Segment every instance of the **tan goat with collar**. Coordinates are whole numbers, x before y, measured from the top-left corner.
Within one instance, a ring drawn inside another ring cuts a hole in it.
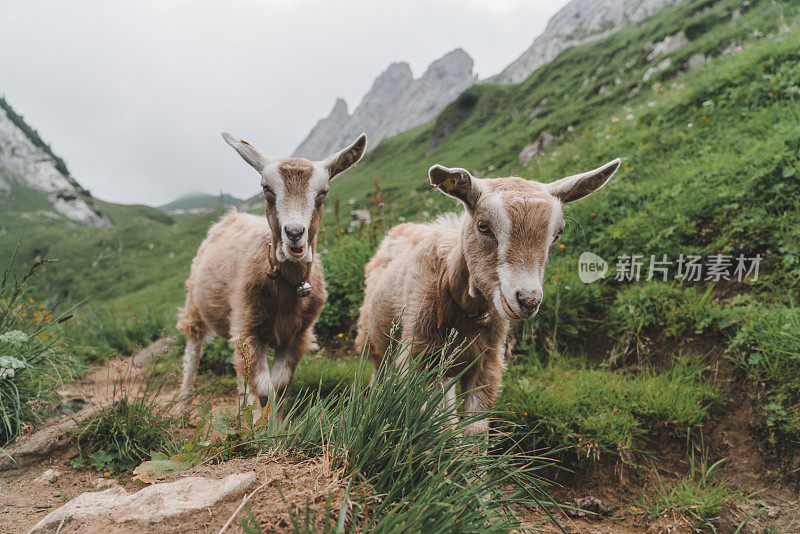
[[[435,357],[446,343],[449,332],[456,331],[455,347],[465,347],[448,373],[451,377],[473,363],[462,379],[465,412],[484,411],[493,406],[499,394],[504,363],[503,348],[510,322],[535,316],[543,297],[543,277],[550,253],[564,227],[563,204],[582,198],[603,186],[617,170],[621,162],[617,159],[597,169],[547,184],[517,178],[477,179],[464,169],[452,169],[437,165],[429,169],[429,181],[440,191],[461,201],[467,209],[462,216],[448,215],[428,224],[402,224],[390,230],[366,268],[365,300],[360,310],[356,348],[361,351],[368,343],[367,352],[376,369],[387,355],[399,354],[400,365],[409,357]],[[485,431],[489,424],[484,420],[472,425],[471,432]],[[390,339],[392,324],[399,318],[400,324],[396,339]],[[455,389],[447,389],[447,403],[455,402]]]
[[[260,174],[265,198],[265,217],[231,212],[211,228],[193,260],[190,275],[186,283],[187,293],[185,306],[179,311],[178,328],[184,332],[187,342],[184,358],[183,380],[179,396],[179,409],[184,412],[190,404],[203,343],[208,335],[215,333],[230,340],[235,348],[234,362],[240,396],[248,390],[248,404],[257,404],[257,417],[275,394],[281,395],[290,384],[296,366],[308,348],[314,324],[327,298],[322,266],[316,255],[316,237],[330,180],[359,161],[366,149],[366,136],[362,134],[351,146],[319,162],[298,158],[271,158],[264,156],[249,144],[223,132],[224,139]],[[274,348],[275,356],[271,372],[268,364],[267,353],[270,347]]]

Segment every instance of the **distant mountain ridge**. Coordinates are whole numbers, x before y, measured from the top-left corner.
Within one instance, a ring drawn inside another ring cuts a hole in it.
[[[337,99],[329,115],[318,122],[308,135],[293,152],[293,156],[320,159],[342,148],[363,132],[367,133],[370,148],[376,147],[382,139],[395,135],[429,121],[436,117],[440,111],[477,80],[473,72],[473,60],[465,51],[459,48],[448,53],[431,64],[423,75],[415,79],[408,64],[404,62],[394,63],[378,76],[370,89],[353,112],[349,114],[346,102],[342,98]]]
[[[241,208],[245,201],[224,193],[215,195],[204,193],[190,193],[179,198],[169,203],[159,206],[157,208],[170,214],[193,213],[209,213],[215,211],[228,209],[232,207]]]
[[[91,194],[71,176],[63,160],[55,154],[34,129],[25,122],[22,116],[16,113],[4,99],[0,97],[0,196],[5,212],[16,212],[30,216],[24,209],[32,205],[49,208],[41,211],[55,217],[60,215],[77,222],[91,226],[107,226],[111,221],[95,206]]]
[[[499,83],[518,83],[526,79],[533,71],[552,60],[562,51],[568,48],[603,38],[631,24],[641,21],[668,6],[681,2],[683,0],[572,0],[554,15],[549,21],[544,32],[535,38],[531,46],[518,58],[510,64],[499,74],[487,80]]]

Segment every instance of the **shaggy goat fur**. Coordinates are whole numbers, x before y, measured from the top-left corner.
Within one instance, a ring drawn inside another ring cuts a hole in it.
[[[449,336],[455,331],[455,342],[450,346],[454,359],[447,373],[448,379],[466,370],[461,379],[465,412],[482,411],[492,408],[500,392],[502,373],[505,367],[503,349],[510,321],[535,316],[542,298],[542,281],[549,254],[564,226],[562,204],[583,197],[605,184],[619,166],[618,159],[598,169],[547,184],[515,178],[477,179],[464,170],[433,166],[429,173],[430,181],[443,192],[462,201],[468,210],[462,216],[448,215],[428,224],[402,224],[391,229],[366,267],[365,299],[360,311],[356,349],[365,350],[377,369],[387,355],[395,355],[401,367],[409,357],[440,358]],[[452,385],[443,384],[447,391],[446,402],[454,403],[455,395]],[[486,429],[488,424],[485,420],[473,424],[469,430],[476,432]],[[391,337],[396,320],[399,324],[396,337]]]

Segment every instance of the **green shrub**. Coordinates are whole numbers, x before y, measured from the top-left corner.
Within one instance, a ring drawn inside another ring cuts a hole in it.
[[[665,340],[677,340],[689,335],[704,335],[712,339],[728,331],[734,324],[738,316],[735,309],[748,299],[740,298],[734,299],[725,306],[714,301],[714,284],[709,285],[705,288],[651,281],[623,288],[618,292],[608,318],[608,327],[610,338],[618,340],[619,344],[638,348],[642,346],[642,340],[661,335]]]
[[[23,431],[27,425],[32,425],[50,412],[58,397],[55,390],[69,374],[75,363],[68,355],[62,328],[57,324],[66,316],[49,303],[36,301],[26,276],[10,283],[4,279],[0,285],[0,447],[4,447]],[[28,274],[34,274],[35,269]]]
[[[350,332],[358,316],[358,310],[363,300],[364,290],[364,267],[377,248],[377,238],[355,234],[344,234],[341,236],[330,240],[326,247],[319,251],[324,269],[328,295],[328,300],[316,324],[316,330],[322,336],[333,337],[340,333]]]

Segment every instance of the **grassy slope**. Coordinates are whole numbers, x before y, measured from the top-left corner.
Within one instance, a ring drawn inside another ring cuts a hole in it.
[[[509,371],[504,399],[511,417],[528,429],[545,406],[548,425],[538,425],[536,438],[552,445],[620,452],[634,446],[631,438],[665,426],[678,431],[701,424],[709,410],[721,402],[721,393],[710,386],[701,365],[685,365],[684,355],[702,364],[707,349],[719,354],[736,335],[734,364],[748,382],[766,387],[764,427],[777,443],[798,438],[799,400],[786,377],[799,371],[784,355],[797,343],[791,332],[783,344],[766,346],[757,333],[781,328],[796,313],[787,300],[800,281],[798,213],[798,87],[800,78],[797,28],[777,31],[800,4],[797,0],[781,3],[755,2],[736,20],[731,16],[739,1],[694,1],[666,10],[649,21],[597,42],[566,51],[516,86],[478,85],[467,90],[433,122],[382,142],[360,165],[333,183],[332,206],[338,197],[343,219],[350,200],[368,207],[376,178],[382,189],[387,226],[400,218],[427,218],[439,211],[459,209],[453,201],[427,190],[426,170],[433,163],[462,166],[491,177],[513,174],[545,181],[591,168],[620,155],[626,158],[624,170],[600,193],[570,207],[568,231],[547,272],[545,303],[537,320],[517,325],[517,356]],[[85,229],[66,223],[29,224],[22,236],[20,266],[32,260],[37,249],[62,261],[46,273],[48,292],[115,302],[114,311],[157,309],[164,314],[163,325],[182,299],[182,284],[197,246],[216,215],[174,217],[175,224],[153,209],[100,205],[118,224],[108,229]],[[759,283],[683,287],[673,283],[619,284],[609,280],[583,287],[576,275],[577,256],[589,249],[611,260],[620,254],[761,253],[765,258]],[[332,208],[328,210],[324,260],[331,298],[321,321],[326,333],[347,332],[364,287],[362,267],[383,229],[379,224],[364,235],[339,233]],[[673,66],[644,84],[641,77],[649,66],[643,46],[683,30],[692,42],[669,56]],[[527,165],[518,160],[520,151],[547,131],[557,139]],[[680,73],[688,57],[697,53],[716,58],[708,65],[687,74]],[[663,396],[643,394],[667,379],[675,385]],[[588,387],[606,389],[582,397],[565,393]],[[613,372],[604,361],[611,353],[625,368]],[[756,317],[768,322],[762,329],[750,328]],[[11,240],[3,239],[1,254],[11,249]]]
[[[464,93],[433,122],[385,141],[356,168],[335,183],[331,197],[369,207],[376,179],[383,190],[387,217],[426,218],[440,210],[461,209],[455,202],[427,192],[426,169],[434,163],[465,167],[485,176],[516,175],[546,181],[592,168],[620,155],[625,158],[624,168],[605,190],[568,208],[568,231],[548,270],[545,303],[537,319],[516,328],[517,349],[526,353],[510,370],[504,397],[512,418],[527,428],[538,422],[537,438],[576,449],[623,451],[633,443],[629,438],[659,427],[660,420],[676,431],[700,425],[710,406],[722,402],[719,392],[709,391],[705,376],[676,364],[682,354],[702,363],[708,351],[720,355],[734,334],[744,350],[731,360],[747,384],[766,389],[764,429],[775,444],[797,442],[798,396],[791,387],[796,381],[798,333],[789,333],[769,347],[750,325],[757,317],[767,317],[766,331],[781,330],[797,317],[786,296],[796,294],[800,280],[800,200],[798,126],[800,117],[797,25],[787,29],[785,16],[796,17],[798,2],[755,2],[735,20],[733,14],[741,2],[693,1],[662,12],[649,21],[592,44],[570,49],[517,86],[478,85]],[[764,258],[758,283],[681,286],[676,283],[620,284],[611,279],[586,287],[577,279],[577,257],[588,249],[611,261],[622,253],[651,254],[761,254]],[[665,57],[647,63],[644,45],[684,30],[691,43],[668,55],[673,66],[644,83],[642,73]],[[657,399],[636,400],[630,391],[646,390],[661,379],[652,372],[669,374],[676,388]],[[526,165],[517,154],[547,131],[557,139]],[[610,357],[628,363],[625,374],[611,373],[596,362]],[[714,58],[708,65],[684,74],[686,62],[695,53]],[[691,406],[694,413],[673,414],[674,405]],[[574,395],[590,385],[597,395]]]

